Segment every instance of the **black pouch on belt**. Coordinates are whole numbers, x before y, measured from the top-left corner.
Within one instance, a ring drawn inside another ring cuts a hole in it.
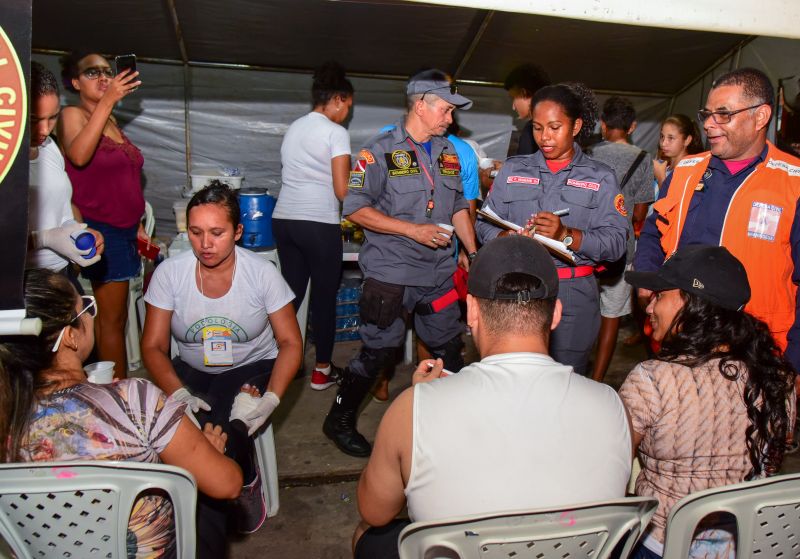
[[[391,325],[393,321],[403,315],[403,304],[404,286],[382,282],[372,278],[367,278],[364,283],[362,294],[359,304],[360,308],[360,316],[362,323],[374,324],[383,329]]]

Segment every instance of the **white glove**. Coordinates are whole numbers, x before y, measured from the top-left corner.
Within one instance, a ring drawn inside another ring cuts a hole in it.
[[[184,386],[172,393],[172,398],[179,401],[187,404],[186,414],[199,429],[200,425],[194,415],[196,413],[201,409],[206,411],[210,411],[211,407],[209,404],[200,398],[192,395]]]
[[[91,252],[91,248],[83,250],[77,248],[74,241],[71,237],[72,233],[86,229],[87,225],[84,223],[79,223],[73,220],[69,220],[61,226],[45,230],[31,232],[32,246],[37,249],[48,248],[82,267],[89,266],[99,261],[101,257],[98,253],[91,258],[83,258]]]
[[[238,419],[247,425],[248,429],[248,435],[255,433],[267,420],[273,411],[278,407],[280,400],[276,394],[272,392],[267,392],[261,397],[254,397],[245,392],[241,392],[235,397],[229,420]]]

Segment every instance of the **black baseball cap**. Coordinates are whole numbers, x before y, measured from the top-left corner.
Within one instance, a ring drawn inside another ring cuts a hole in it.
[[[639,272],[633,271],[625,273],[625,281],[637,288],[642,288],[654,291],[663,291],[677,288],[705,299],[721,307],[733,310],[741,310],[750,299],[751,292],[746,271],[741,262],[729,252],[727,248],[719,246],[691,245],[680,249],[655,272]]]
[[[504,237],[498,237],[483,245],[469,269],[468,292],[474,296],[486,299],[525,301],[550,298],[557,296],[559,283],[556,268],[547,250],[537,240],[517,234]],[[515,293],[496,293],[497,285],[503,277],[511,273],[521,273],[537,278],[541,283],[533,292],[527,290]]]
[[[455,105],[458,109],[467,110],[471,108],[473,104],[471,100],[459,94],[457,85],[450,82],[447,78],[447,74],[437,69],[423,70],[411,77],[407,85],[407,95],[412,95],[429,93],[437,96],[449,103]]]

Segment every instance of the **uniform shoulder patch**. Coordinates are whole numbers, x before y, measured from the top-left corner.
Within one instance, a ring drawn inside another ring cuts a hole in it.
[[[355,170],[350,172],[349,177],[348,184],[348,188],[363,188],[365,180],[365,173],[362,171],[357,171]]]
[[[614,199],[614,206],[617,212],[621,214],[622,216],[627,217],[628,213],[625,204],[624,196],[621,194],[617,194]]]
[[[375,159],[373,155],[370,151],[366,149],[362,149],[359,153],[359,157],[364,160],[367,164],[373,164],[375,163]]]

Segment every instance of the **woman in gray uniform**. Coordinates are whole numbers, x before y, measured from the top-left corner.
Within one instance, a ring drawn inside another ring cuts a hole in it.
[[[502,218],[524,227],[522,234],[531,236],[536,234],[562,242],[574,255],[574,264],[554,257],[560,279],[559,296],[563,306],[562,321],[551,337],[550,352],[555,360],[572,366],[581,375],[588,374],[588,361],[600,324],[598,289],[593,272],[599,262],[617,260],[625,254],[627,235],[631,234],[624,201],[613,172],[609,167],[584,155],[577,142],[588,136],[595,126],[597,109],[593,93],[583,85],[572,83],[544,87],[537,92],[531,102],[534,140],[541,150],[534,154],[509,158],[496,178],[485,204]],[[484,243],[499,235],[512,234],[480,219],[476,227],[479,238]]]

